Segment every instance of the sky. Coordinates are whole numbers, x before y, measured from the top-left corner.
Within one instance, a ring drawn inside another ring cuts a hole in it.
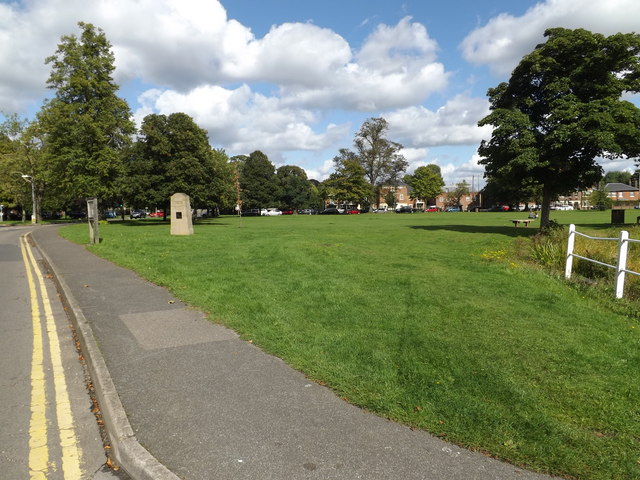
[[[479,128],[476,123],[488,113],[487,89],[507,80],[522,56],[544,41],[544,30],[551,27],[582,28],[607,35],[619,32],[640,32],[640,0],[321,0],[0,0],[0,112],[32,118],[52,92],[45,88],[50,68],[43,60],[54,53],[63,35],[80,34],[79,20],[102,28],[115,54],[115,82],[120,86],[119,95],[127,100],[138,125],[147,114],[185,112],[207,131],[211,145],[233,155],[264,151],[275,165],[299,165],[311,179],[324,180],[333,170],[333,159],[341,148],[352,148],[354,136],[366,118],[384,117],[390,126],[386,137],[404,146],[402,153],[410,164],[408,174],[421,165],[438,164],[448,185],[465,180],[474,186],[482,186],[483,168],[478,165],[477,149],[482,139],[490,139],[490,127]],[[604,170],[633,170],[633,160],[603,161]],[[639,96],[629,98],[640,105]]]

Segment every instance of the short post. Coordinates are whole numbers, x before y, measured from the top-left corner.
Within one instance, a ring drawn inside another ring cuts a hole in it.
[[[621,231],[619,241],[618,260],[616,268],[616,277],[615,286],[616,298],[622,298],[624,294],[624,287],[629,241],[629,235],[628,231]]]
[[[575,235],[576,229],[575,224],[571,224],[569,228],[569,234],[568,238],[566,259],[565,272],[565,278],[570,279],[572,271],[573,258],[573,254],[575,242]]]
[[[99,243],[99,225],[98,202],[98,198],[91,198],[87,200],[87,214],[89,226],[90,239],[90,243],[94,244]]]

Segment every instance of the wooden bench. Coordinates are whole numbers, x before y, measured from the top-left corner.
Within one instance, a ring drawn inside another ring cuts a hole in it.
[[[515,227],[517,227],[521,224],[524,224],[526,228],[527,226],[528,228],[528,224],[534,220],[532,219],[520,219],[518,220],[511,220],[514,224]]]

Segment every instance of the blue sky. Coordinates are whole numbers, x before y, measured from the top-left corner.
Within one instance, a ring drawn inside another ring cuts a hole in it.
[[[208,131],[212,146],[223,148],[231,155],[263,150],[276,165],[293,164],[303,167],[311,178],[324,179],[332,170],[332,159],[341,147],[351,147],[354,134],[366,118],[384,116],[389,123],[388,137],[403,144],[410,171],[421,165],[437,163],[448,184],[482,177],[476,151],[481,140],[490,136],[490,130],[477,128],[477,121],[488,112],[486,89],[506,80],[519,59],[544,40],[543,31],[550,27],[584,28],[605,34],[640,31],[640,3],[636,0],[495,0],[408,1],[382,0],[261,0],[0,0],[0,112],[33,115],[48,93],[44,84],[49,72],[43,59],[54,52],[61,35],[78,33],[77,21],[89,22],[103,29],[113,46],[117,68],[115,77],[138,122],[149,113],[186,112]],[[633,161],[606,162],[606,170],[632,169]]]

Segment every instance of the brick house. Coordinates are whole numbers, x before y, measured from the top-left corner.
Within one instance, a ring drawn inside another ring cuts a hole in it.
[[[609,183],[605,185],[605,189],[609,194],[609,196],[614,204],[615,206],[617,201],[620,206],[631,208],[636,205],[637,205],[640,200],[640,191],[638,188],[628,185],[620,183]]]
[[[436,203],[435,204],[439,210],[444,210],[451,205],[447,204],[448,197],[448,193],[453,191],[458,187],[454,186],[444,186],[441,193],[436,198]],[[473,201],[478,197],[478,192],[469,192],[469,193],[459,198],[458,203],[462,208],[463,211],[467,211],[470,205],[476,205],[478,202]]]
[[[395,207],[410,206],[418,210],[424,210],[428,205],[432,205],[432,203],[427,204],[424,200],[420,199],[411,198],[413,191],[410,186],[405,183],[401,183],[397,186],[385,186],[381,187],[380,194],[378,201],[378,207],[392,209],[393,205],[388,205],[385,199],[389,191],[393,190],[395,194]]]

